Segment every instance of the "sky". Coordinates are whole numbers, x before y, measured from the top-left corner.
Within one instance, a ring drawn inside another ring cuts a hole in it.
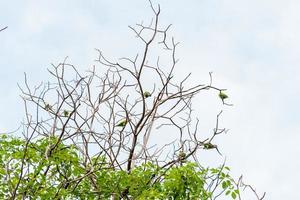
[[[202,131],[213,129],[214,117],[219,111],[223,110],[221,121],[222,125],[230,130],[217,141],[235,177],[243,174],[245,181],[255,187],[259,193],[267,192],[267,199],[277,200],[288,199],[300,199],[298,187],[300,160],[299,132],[300,90],[299,82],[300,24],[300,0],[229,0],[225,1],[211,0],[155,0],[154,4],[160,3],[162,11],[161,25],[173,24],[170,33],[179,43],[177,56],[180,60],[177,70],[178,74],[192,73],[192,83],[208,82],[208,73],[212,71],[215,85],[226,89],[233,107],[225,107],[217,103],[213,94],[198,96],[193,104],[197,109]],[[28,76],[30,85],[34,85],[49,78],[46,68],[51,67],[51,63],[59,63],[68,55],[69,62],[84,70],[90,67],[97,55],[94,49],[99,48],[107,55],[113,58],[135,55],[137,41],[128,26],[143,21],[148,22],[152,16],[148,1],[140,0],[119,1],[115,0],[95,0],[85,1],[73,0],[31,1],[1,0],[0,5],[1,10],[0,27],[9,26],[6,30],[0,33],[0,126],[1,132],[16,130],[25,115],[17,83],[23,84],[25,71]],[[218,154],[210,154],[207,159],[222,161]]]

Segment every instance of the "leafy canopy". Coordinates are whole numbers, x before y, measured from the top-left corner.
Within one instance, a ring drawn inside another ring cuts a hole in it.
[[[134,168],[130,173],[112,168],[103,156],[93,157],[91,166],[84,166],[84,162],[80,156],[80,152],[72,145],[66,145],[60,142],[56,149],[50,154],[51,147],[58,141],[56,137],[45,138],[29,143],[22,139],[13,137],[4,134],[0,136],[0,182],[0,199],[4,199],[10,196],[17,184],[19,184],[19,188],[17,194],[17,198],[49,199],[91,199],[109,199],[113,196],[116,198],[122,198],[125,190],[130,198],[136,199],[211,199],[213,193],[208,191],[207,188],[212,179],[217,177],[220,182],[219,188],[235,199],[240,192],[235,189],[233,180],[229,174],[229,168],[222,166],[218,168],[201,168],[192,162],[186,162],[180,165],[175,165],[166,170],[154,163],[148,162]],[[91,187],[93,184],[99,191],[94,191]],[[24,174],[20,180],[20,174]],[[89,173],[94,170],[96,173]]]

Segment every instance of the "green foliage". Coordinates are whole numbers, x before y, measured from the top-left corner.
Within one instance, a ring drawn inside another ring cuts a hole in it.
[[[239,192],[235,187],[234,182],[230,176],[228,167],[213,168],[209,169],[200,168],[197,164],[190,162],[165,168],[150,162],[142,164],[133,168],[130,172],[110,167],[105,158],[100,156],[91,158],[91,161],[88,166],[81,158],[78,150],[73,145],[66,145],[59,141],[57,137],[52,137],[41,139],[28,143],[24,140],[19,138],[15,138],[5,135],[0,135],[0,199],[11,198],[14,190],[17,186],[16,195],[17,199],[27,198],[32,199],[109,199],[113,196],[117,199],[122,198],[125,194],[132,199],[202,199],[200,200],[212,199],[214,195],[214,191],[209,189],[210,185],[215,184],[211,180],[216,176],[219,181],[217,188],[233,199],[237,198]]]
[[[163,184],[164,188],[164,193],[166,193],[166,197],[171,197],[171,199],[207,199],[211,196],[209,192],[205,190],[205,176],[208,172],[205,170],[196,171],[196,165],[193,163],[187,163],[186,165],[179,167],[174,167],[169,170],[165,177],[166,178]]]

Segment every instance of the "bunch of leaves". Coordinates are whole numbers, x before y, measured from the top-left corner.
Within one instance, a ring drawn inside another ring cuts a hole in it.
[[[154,163],[148,162],[135,167],[130,172],[110,166],[105,157],[97,156],[91,158],[91,162],[87,166],[81,157],[79,152],[74,146],[65,144],[58,142],[58,138],[52,137],[40,139],[33,142],[28,142],[24,139],[11,137],[6,135],[0,135],[0,183],[0,198],[4,199],[8,197],[42,199],[108,199],[112,198],[119,199],[125,198],[134,199],[212,199],[215,195],[217,187],[223,194],[230,195],[234,200],[240,192],[235,188],[233,179],[229,176],[229,168],[224,166],[219,168],[202,168],[196,163],[188,162],[178,165],[174,165],[168,168],[164,168]],[[57,143],[55,150],[51,148]]]

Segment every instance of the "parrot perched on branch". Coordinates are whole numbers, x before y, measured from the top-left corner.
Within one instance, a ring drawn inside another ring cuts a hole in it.
[[[63,116],[66,117],[70,116],[69,115],[69,111],[65,110],[63,112]]]
[[[219,154],[222,155],[218,148],[218,146],[209,142],[208,143],[204,143],[204,144],[203,148],[207,150],[214,149],[216,149]]]
[[[217,145],[215,145],[211,143],[205,143],[204,145],[204,149],[212,149],[217,148]]]
[[[182,160],[185,159],[186,155],[186,153],[182,151],[180,151],[178,157],[181,161]]]
[[[127,123],[127,119],[124,119],[120,121],[116,126],[121,127],[125,127]]]
[[[184,151],[180,151],[178,155],[178,158],[181,163],[185,163],[186,161],[186,153]]]
[[[228,95],[227,95],[221,91],[220,91],[219,96],[223,102],[225,98],[226,100],[228,97]]]
[[[143,94],[144,97],[146,98],[151,97],[151,93],[147,91],[146,90]]]
[[[50,111],[52,111],[52,107],[49,103],[45,103],[45,110]]]

